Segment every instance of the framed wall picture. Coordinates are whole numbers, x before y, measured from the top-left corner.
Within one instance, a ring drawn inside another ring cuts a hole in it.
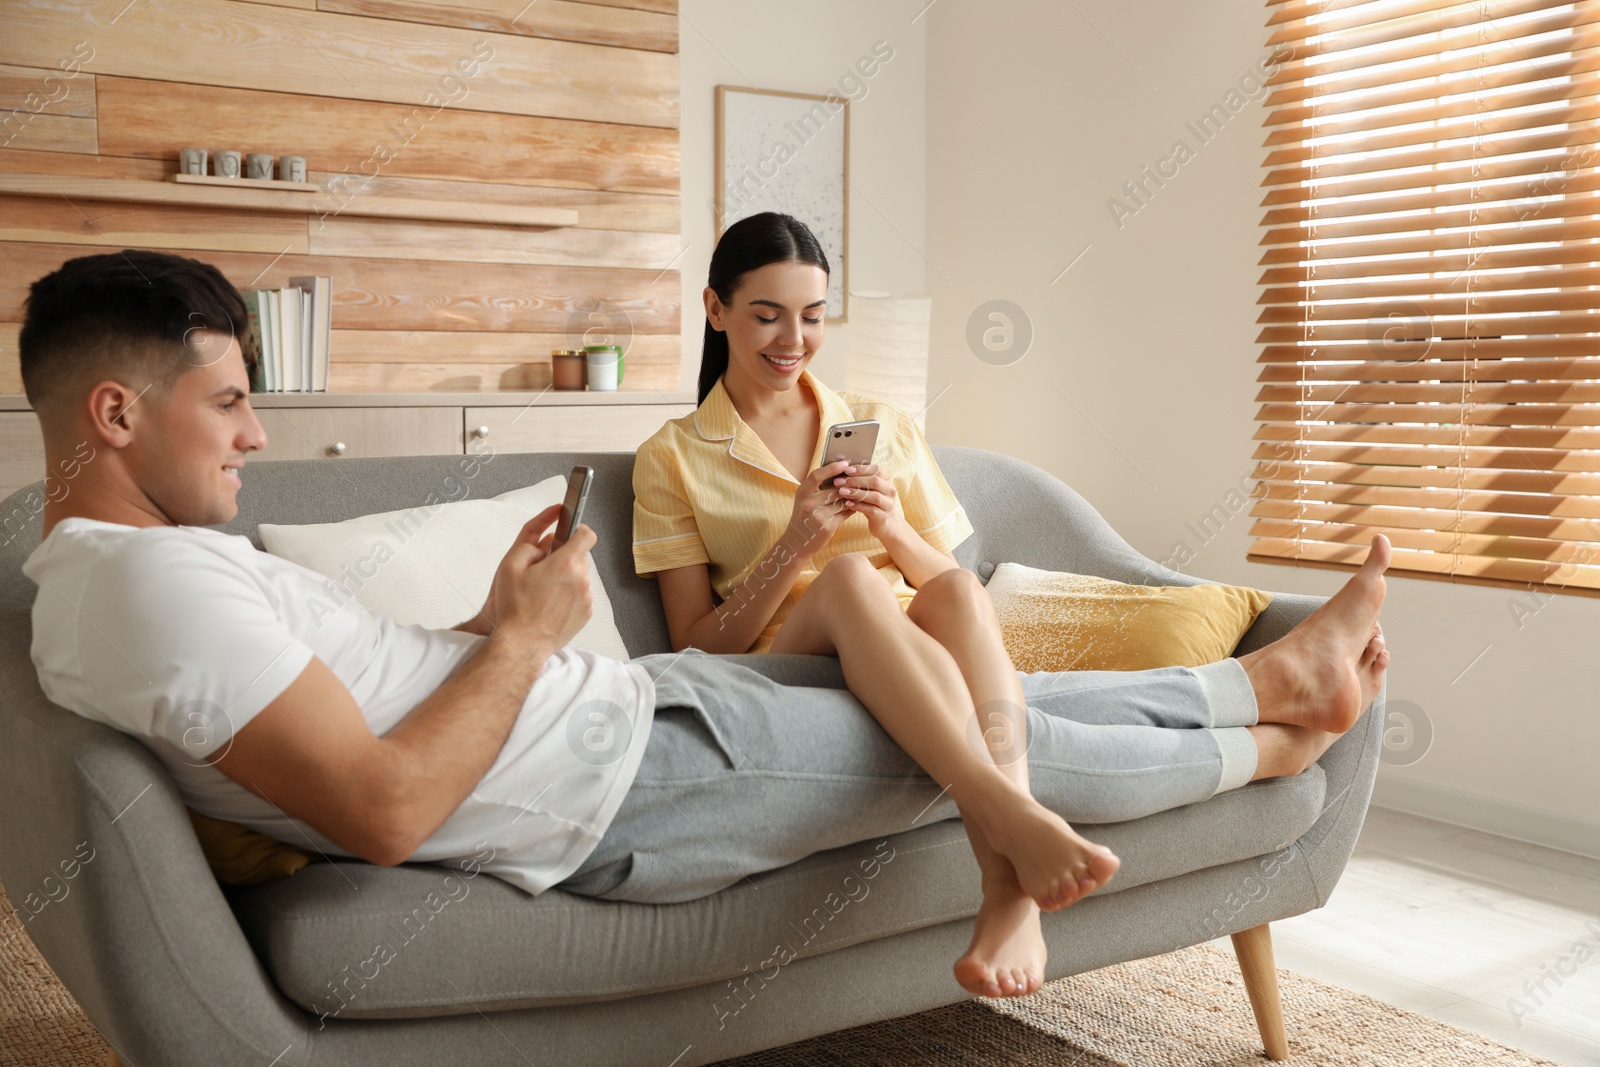
[[[847,322],[848,264],[849,100],[836,94],[816,95],[720,85],[716,87],[716,184],[714,237],[718,239],[728,226],[744,217],[766,211],[786,212],[805,222],[817,236],[830,263],[827,321]]]

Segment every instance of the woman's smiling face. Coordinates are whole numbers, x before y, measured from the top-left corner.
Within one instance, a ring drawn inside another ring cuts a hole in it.
[[[829,275],[815,265],[793,261],[769,263],[742,276],[730,304],[723,304],[711,288],[705,290],[706,313],[714,328],[725,331],[729,346],[729,375],[759,386],[782,391],[792,387],[824,340],[825,299]]]

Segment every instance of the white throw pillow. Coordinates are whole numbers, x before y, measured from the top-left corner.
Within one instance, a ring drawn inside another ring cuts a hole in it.
[[[347,585],[365,607],[404,623],[445,630],[473,616],[486,601],[495,570],[524,524],[541,510],[564,499],[567,479],[556,477],[488,499],[469,499],[369,515],[334,523],[302,525],[260,524],[260,536],[267,550]],[[573,640],[570,646],[622,660],[630,658],[616,625],[609,597],[590,559],[593,616]]]

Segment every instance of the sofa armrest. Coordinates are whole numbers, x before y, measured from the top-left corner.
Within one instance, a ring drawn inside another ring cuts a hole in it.
[[[105,1038],[130,1063],[204,1064],[226,1062],[268,1062],[295,1047],[280,1063],[301,1062],[310,1044],[307,1016],[279,994],[261,967],[203,857],[181,800],[166,770],[140,742],[55,707],[37,690],[18,685],[19,665],[13,663],[0,694],[0,800],[9,817],[0,821],[0,877],[20,915],[39,908],[23,928]],[[60,864],[88,856],[73,869]]]
[[[1042,569],[1094,575],[1132,584],[1185,586],[1216,583],[1162,566],[1133,548],[1082,496],[1055,477],[1025,461],[984,450],[952,446],[934,446],[935,455],[968,513],[982,516],[981,530],[955,549],[956,560],[987,580],[999,563],[1015,562]],[[1335,743],[1318,763],[1327,778],[1325,810],[1298,844],[1310,860],[1305,868],[1318,904],[1325,902],[1350,856],[1372,794],[1381,746],[1385,696],[1382,691],[1355,727]],[[1272,601],[1247,631],[1233,653],[1237,657],[1281,639],[1327,598],[1276,592]]]
[[[1258,650],[1282,638],[1312,614],[1327,598],[1319,596],[1274,592],[1272,601],[1262,612],[1243,636],[1233,654],[1237,656]]]
[[[1317,821],[1296,844],[1307,860],[1306,870],[1318,908],[1327,902],[1352,853],[1370,803],[1381,755],[1387,683],[1354,727],[1334,743],[1318,762],[1326,781],[1323,810]],[[1238,656],[1258,650],[1282,638],[1328,599],[1320,596],[1274,593],[1272,601],[1242,638],[1233,655]]]

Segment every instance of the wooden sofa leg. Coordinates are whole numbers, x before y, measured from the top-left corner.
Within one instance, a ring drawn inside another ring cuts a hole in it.
[[[1275,1061],[1286,1060],[1289,1056],[1269,925],[1264,924],[1232,935],[1232,940],[1255,1018],[1268,1058]]]
[[[115,1050],[109,1050],[108,1057],[108,1063],[107,1067],[124,1067],[123,1062]]]

